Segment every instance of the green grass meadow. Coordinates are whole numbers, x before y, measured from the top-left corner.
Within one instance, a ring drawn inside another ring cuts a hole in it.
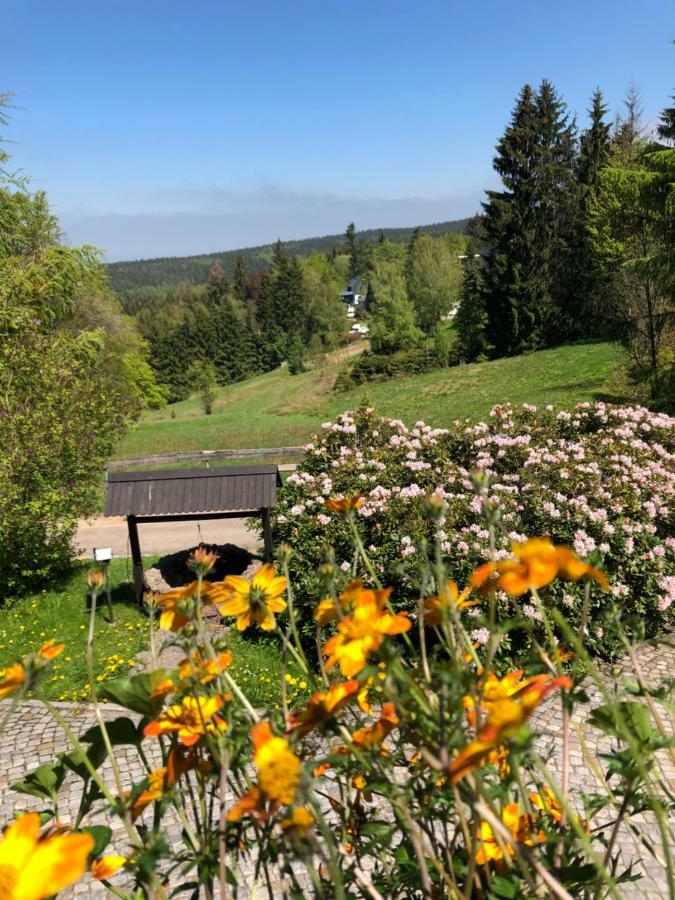
[[[435,427],[447,426],[456,418],[479,419],[486,416],[493,405],[506,402],[548,404],[567,409],[579,402],[601,399],[625,400],[617,386],[616,371],[625,358],[618,346],[608,343],[588,343],[557,348],[518,357],[437,370],[422,375],[371,383],[344,393],[332,391],[334,380],[344,362],[330,363],[293,377],[285,367],[219,390],[212,415],[206,416],[195,398],[147,414],[121,444],[116,455],[120,458],[181,450],[224,449],[294,446],[302,445],[320,424],[367,399],[379,413],[401,419],[410,424],[420,419]]]
[[[71,576],[60,583],[13,601],[0,608],[0,669],[38,648],[47,640],[53,638],[65,644],[65,651],[55,659],[42,682],[41,690],[50,700],[79,701],[87,698],[86,642],[89,619],[86,573],[91,564],[79,562]],[[126,673],[133,664],[136,653],[146,646],[148,638],[148,619],[137,607],[129,579],[131,575],[131,560],[115,559],[110,563],[110,581],[114,623],[109,623],[105,597],[99,597],[95,637],[95,674],[101,680]],[[145,561],[151,566],[153,558]]]
[[[51,637],[65,644],[65,649],[52,663],[41,682],[40,693],[50,700],[82,702],[89,698],[86,651],[89,616],[86,576],[90,563],[79,562],[72,575],[60,583],[13,601],[0,609],[0,669],[36,650]],[[149,641],[149,619],[137,607],[131,584],[131,561],[122,558],[111,561],[110,580],[114,623],[109,622],[105,594],[98,599],[95,638],[95,676],[98,682],[126,674],[133,667],[137,652],[148,648]],[[275,707],[280,704],[279,683],[281,656],[277,639],[272,636],[242,636],[233,627],[228,636],[228,645],[233,653],[232,673],[255,705]],[[310,694],[309,687],[296,664],[291,663],[286,674],[287,701],[296,707]],[[146,568],[154,563],[158,557],[144,558]]]

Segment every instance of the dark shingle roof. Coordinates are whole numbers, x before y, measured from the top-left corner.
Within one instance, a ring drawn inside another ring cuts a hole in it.
[[[204,469],[188,469],[109,473],[104,516],[143,516],[248,511],[254,511],[273,506],[276,500],[276,491],[281,482],[276,464]]]

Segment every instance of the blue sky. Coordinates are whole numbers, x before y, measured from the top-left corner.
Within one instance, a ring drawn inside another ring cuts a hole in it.
[[[0,89],[17,92],[9,136],[14,160],[50,198],[72,243],[95,242],[113,259],[197,253],[340,231],[353,219],[359,228],[419,224],[470,215],[478,209],[484,189],[495,183],[490,160],[522,83],[550,79],[583,123],[590,93],[599,84],[615,111],[631,79],[642,89],[646,120],[654,122],[675,86],[675,6],[671,0],[484,0],[481,4],[451,0],[272,0],[2,0],[3,47],[0,59]]]

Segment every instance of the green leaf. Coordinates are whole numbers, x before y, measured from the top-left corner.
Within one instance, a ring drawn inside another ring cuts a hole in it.
[[[84,761],[85,755],[94,769],[98,769],[106,759],[107,752],[102,740],[98,744],[91,745],[87,750],[86,754],[80,751],[73,751],[68,754],[59,754],[59,757],[65,766],[85,781],[89,780],[91,776],[89,770]]]
[[[162,699],[151,699],[151,692],[158,683],[166,678],[171,670],[165,669],[160,669],[147,674],[119,677],[103,683],[97,689],[97,695],[99,699],[106,699],[149,718],[155,718],[159,713],[162,706]]]
[[[94,846],[90,855],[94,857],[99,856],[106,848],[112,838],[112,831],[108,826],[96,825],[83,828],[82,832],[90,834],[94,839]]]
[[[361,827],[360,832],[365,836],[370,836],[384,838],[392,832],[393,826],[389,823],[374,821],[367,823]]]
[[[518,893],[518,885],[511,880],[497,874],[492,881],[492,892],[495,897],[504,898],[515,898]]]
[[[589,719],[591,725],[608,734],[623,740],[625,731],[628,731],[642,743],[649,742],[658,736],[652,725],[649,712],[646,706],[639,702],[623,701],[618,703],[605,705],[593,710]]]
[[[112,746],[131,745],[138,746],[142,741],[143,737],[142,730],[137,724],[127,717],[120,717],[110,722],[106,723],[106,730]],[[93,744],[98,744],[102,739],[101,731],[99,725],[93,726],[80,736],[79,740],[84,743]]]
[[[66,772],[65,767],[60,762],[53,766],[45,762],[22,780],[11,785],[11,789],[17,792],[54,801],[57,793],[63,782]]]

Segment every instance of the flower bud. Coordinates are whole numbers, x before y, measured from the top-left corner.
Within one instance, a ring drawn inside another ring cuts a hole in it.
[[[97,592],[101,590],[105,583],[105,573],[99,569],[90,569],[87,574],[87,582],[88,586],[92,591]]]
[[[218,558],[218,554],[214,551],[209,551],[205,546],[199,546],[195,551],[188,564],[198,576],[207,576],[213,569]]]

